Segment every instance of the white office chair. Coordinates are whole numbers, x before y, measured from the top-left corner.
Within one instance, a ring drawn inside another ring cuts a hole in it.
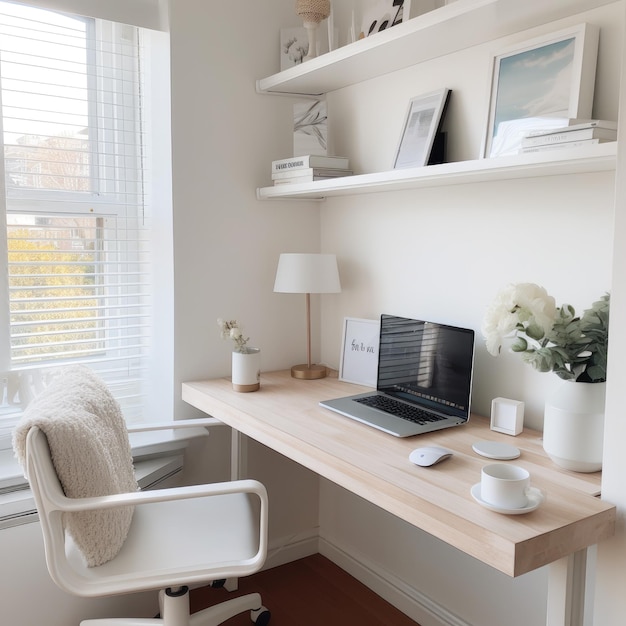
[[[26,470],[39,514],[43,533],[47,566],[51,577],[60,588],[72,594],[85,597],[104,596],[159,589],[160,616],[156,618],[87,619],[80,626],[215,626],[240,613],[249,611],[252,622],[264,626],[269,622],[270,613],[262,604],[260,594],[254,593],[233,599],[189,615],[189,586],[245,576],[260,570],[265,560],[267,548],[267,495],[263,484],[253,480],[243,480],[220,483],[80,498],[66,496],[56,469],[47,436],[38,426],[29,424],[25,440],[25,458]],[[100,565],[88,566],[84,554],[67,529],[71,516],[116,514],[125,511],[131,514],[129,529],[116,555]]]

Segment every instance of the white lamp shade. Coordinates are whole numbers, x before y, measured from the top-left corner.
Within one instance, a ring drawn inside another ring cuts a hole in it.
[[[282,253],[279,259],[274,288],[274,292],[289,293],[337,293],[341,291],[336,255],[332,254],[318,254]]]

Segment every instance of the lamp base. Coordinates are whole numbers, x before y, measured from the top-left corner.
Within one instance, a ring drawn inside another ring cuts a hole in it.
[[[323,378],[327,376],[327,368],[322,365],[316,365],[314,364],[310,366],[306,364],[299,364],[301,365],[296,365],[291,368],[291,376],[295,378],[310,380]]]

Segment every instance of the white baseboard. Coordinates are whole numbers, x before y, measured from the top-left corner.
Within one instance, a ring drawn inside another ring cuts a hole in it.
[[[327,540],[319,537],[317,527],[298,534],[272,540],[268,550],[268,555],[264,569],[268,569],[306,557],[319,552],[408,616],[422,626],[472,626],[406,583],[393,574],[385,570],[362,554],[350,554]]]
[[[407,584],[393,574],[380,568],[380,566],[370,561],[363,555],[349,554],[337,546],[320,537],[319,542],[319,552],[408,616],[422,626],[471,626],[471,625]]]
[[[272,540],[268,547],[268,555],[263,569],[269,569],[278,566],[315,554],[319,552],[319,528],[312,528],[312,529],[293,535]]]

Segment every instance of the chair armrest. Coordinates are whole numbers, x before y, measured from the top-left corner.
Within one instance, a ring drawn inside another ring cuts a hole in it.
[[[141,491],[104,496],[84,498],[71,498],[61,495],[52,497],[48,494],[48,499],[57,510],[65,512],[76,512],[90,510],[108,509],[123,506],[132,506],[155,502],[160,502],[238,493],[248,493],[257,495],[261,501],[262,509],[266,509],[268,501],[266,490],[262,483],[252,479],[244,479],[235,481],[169,488],[151,491]]]

